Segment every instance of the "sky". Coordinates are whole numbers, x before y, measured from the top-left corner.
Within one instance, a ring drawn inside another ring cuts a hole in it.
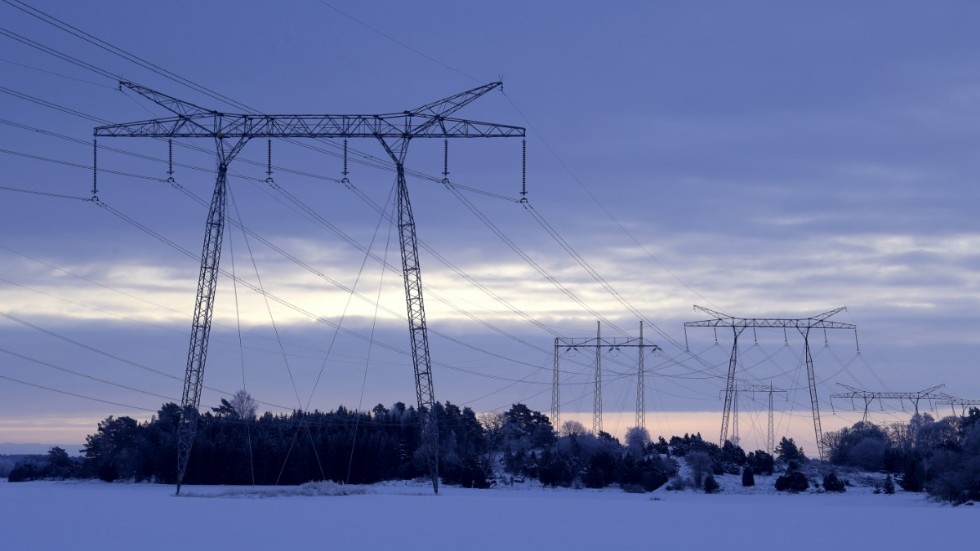
[[[732,342],[731,330],[685,329],[683,323],[709,318],[693,304],[738,317],[801,319],[846,306],[831,319],[859,328],[810,335],[818,397],[825,431],[861,419],[863,404],[830,398],[846,384],[869,391],[913,392],[943,384],[942,392],[970,400],[980,397],[976,368],[980,229],[976,223],[980,80],[975,64],[979,7],[969,2],[678,3],[660,2],[358,2],[339,0],[135,3],[4,0],[0,13],[0,442],[80,443],[106,415],[149,418],[165,401],[180,401],[205,219],[216,165],[213,140],[174,140],[171,185],[166,140],[102,137],[98,151],[97,202],[92,201],[93,127],[169,116],[165,108],[116,85],[122,79],[222,113],[285,114],[397,113],[494,81],[505,83],[455,114],[460,118],[527,127],[526,204],[521,204],[522,144],[520,139],[451,140],[447,155],[450,187],[441,184],[444,160],[441,140],[413,140],[405,164],[417,228],[436,400],[497,412],[519,401],[548,414],[551,409],[554,338],[594,338],[598,320],[605,339],[637,338],[642,317],[646,340],[662,349],[644,355],[646,424],[653,436],[696,431],[717,438]],[[341,140],[272,141],[273,187],[266,183],[268,143],[254,139],[231,164],[229,216],[221,262],[226,274],[219,279],[202,408],[243,387],[269,412],[415,402],[397,234],[388,217],[395,175],[382,147],[372,139],[349,141],[348,186],[344,186]],[[774,386],[776,431],[814,446],[802,335],[761,329],[739,339],[738,384]],[[634,422],[637,388],[635,348],[602,353],[603,427],[618,436]],[[591,426],[595,383],[594,349],[559,353],[561,416]],[[768,395],[745,392],[738,399],[741,436],[749,448],[764,448]],[[868,412],[877,423],[908,419],[910,402],[885,401]],[[919,407],[946,416],[950,407],[922,402]]]

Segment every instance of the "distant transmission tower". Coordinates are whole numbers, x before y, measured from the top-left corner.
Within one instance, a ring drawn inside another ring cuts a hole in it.
[[[862,421],[867,423],[870,404],[876,400],[880,403],[887,400],[897,400],[902,404],[906,399],[913,404],[916,416],[919,414],[919,402],[923,399],[936,400],[946,396],[934,392],[946,385],[942,384],[919,391],[909,392],[867,391],[842,383],[836,383],[850,392],[834,394],[830,396],[832,406],[834,399],[858,399],[864,402],[863,416]]]
[[[738,394],[743,393],[761,393],[768,394],[768,412],[767,435],[767,444],[766,451],[771,454],[774,452],[775,446],[774,415],[774,401],[773,396],[777,393],[787,393],[786,390],[774,388],[771,382],[768,386],[764,385],[756,385],[746,384],[737,386],[733,400],[732,410],[733,428],[733,443],[739,439],[738,418]]]
[[[551,418],[557,427],[560,417],[560,357],[562,350],[571,351],[582,349],[595,349],[595,360],[593,422],[592,433],[597,435],[603,430],[602,421],[602,378],[601,361],[603,347],[608,351],[616,351],[623,348],[638,348],[637,367],[637,381],[636,426],[643,427],[645,422],[644,386],[645,354],[662,350],[658,345],[647,342],[643,336],[643,321],[640,325],[639,337],[601,337],[601,322],[597,322],[596,338],[580,338],[556,337],[554,346],[553,379]]]
[[[948,405],[951,407],[953,416],[957,415],[955,407],[960,406],[961,410],[959,415],[966,415],[966,407],[971,407],[980,406],[980,400],[976,399],[966,399],[960,398],[943,393],[939,395],[940,399],[936,402],[943,405]]]
[[[796,328],[804,338],[805,354],[814,428],[819,456],[824,458],[824,450],[817,392],[812,357],[810,350],[809,336],[812,329],[841,329],[856,330],[856,326],[852,324],[829,321],[826,319],[846,309],[842,307],[808,318],[791,319],[781,318],[737,318],[695,305],[693,309],[712,315],[714,319],[684,323],[685,331],[689,327],[727,327],[733,329],[733,342],[726,384],[724,409],[721,428],[720,442],[722,446],[728,438],[729,424],[735,392],[735,379],[738,350],[738,338],[746,328]]]
[[[207,221],[181,406],[183,412],[179,426],[177,488],[178,495],[185,474],[196,430],[220,258],[225,213],[228,166],[250,139],[257,138],[365,138],[378,140],[395,164],[397,175],[398,227],[418,406],[422,417],[422,439],[434,490],[438,493],[438,430],[436,424],[435,402],[414,217],[409,199],[404,164],[409,144],[413,139],[488,138],[525,137],[525,128],[454,118],[450,115],[492,90],[503,87],[501,82],[490,83],[404,112],[387,114],[301,115],[230,114],[207,109],[130,82],[120,82],[120,86],[130,89],[173,113],[171,117],[94,128],[94,137],[206,138],[215,140],[218,162],[217,178]]]

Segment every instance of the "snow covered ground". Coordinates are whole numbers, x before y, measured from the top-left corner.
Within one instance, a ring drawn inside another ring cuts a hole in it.
[[[547,549],[592,551],[636,546],[641,549],[694,550],[787,548],[794,551],[863,549],[916,550],[951,547],[971,548],[976,544],[980,507],[942,505],[928,501],[920,494],[875,495],[870,488],[850,488],[846,494],[780,494],[769,490],[770,484],[760,476],[755,490],[744,491],[733,477],[723,477],[723,494],[659,491],[649,494],[630,494],[617,489],[593,490],[549,489],[523,484],[476,491],[444,486],[436,497],[426,483],[392,483],[367,487],[323,485],[318,488],[245,488],[185,486],[186,496],[176,497],[172,486],[91,482],[0,483],[0,547],[11,550],[53,549],[142,551],[184,549],[282,549],[389,550],[393,549],[460,550]]]

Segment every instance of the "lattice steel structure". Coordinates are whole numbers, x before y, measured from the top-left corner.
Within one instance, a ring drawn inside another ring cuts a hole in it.
[[[434,491],[438,493],[438,430],[436,424],[435,403],[415,225],[406,181],[404,164],[410,140],[421,138],[498,138],[525,137],[525,128],[454,118],[452,114],[492,90],[503,87],[501,82],[490,83],[401,113],[373,114],[273,115],[224,113],[204,108],[131,82],[122,81],[119,86],[130,89],[173,113],[171,117],[96,127],[93,134],[97,137],[204,138],[215,140],[218,162],[216,183],[208,215],[181,406],[183,413],[179,430],[177,488],[179,494],[194,438],[206,359],[224,226],[228,166],[249,140],[256,138],[366,138],[378,140],[396,166],[398,223],[406,301],[418,404],[422,419],[423,439]]]
[[[916,416],[919,414],[919,403],[922,399],[937,400],[945,397],[946,395],[934,393],[946,385],[940,384],[923,390],[911,392],[869,391],[861,389],[842,383],[836,383],[850,392],[833,394],[830,397],[832,405],[834,399],[863,400],[864,408],[862,421],[867,423],[869,407],[874,401],[897,400],[901,402],[908,400],[913,404]]]
[[[601,323],[597,322],[596,338],[582,338],[556,337],[554,342],[553,383],[551,417],[557,429],[560,419],[560,356],[563,349],[570,351],[582,348],[595,350],[594,402],[593,409],[593,433],[597,435],[602,431],[602,371],[601,366],[602,350],[615,351],[624,348],[638,348],[637,371],[636,426],[643,427],[645,423],[645,354],[660,351],[660,347],[643,339],[643,322],[640,321],[639,337],[601,337]]]
[[[733,332],[733,342],[726,383],[724,408],[720,436],[720,446],[728,439],[729,423],[735,389],[735,378],[738,350],[738,338],[746,328],[796,328],[804,338],[805,356],[814,427],[819,456],[824,458],[824,447],[822,441],[822,431],[812,356],[810,350],[809,337],[811,329],[841,329],[856,330],[856,325],[830,321],[827,318],[847,309],[842,307],[808,318],[738,318],[696,305],[694,309],[715,317],[711,319],[684,323],[685,331],[689,327],[731,328]]]
[[[966,415],[966,408],[980,406],[980,400],[976,399],[965,399],[956,397],[945,393],[941,393],[936,403],[950,406],[954,415],[956,415],[955,407],[958,405],[961,408],[960,415]]]
[[[732,401],[732,431],[734,443],[738,443],[739,435],[738,396],[741,393],[754,394],[759,393],[768,394],[767,446],[766,451],[771,454],[774,453],[775,445],[774,418],[774,394],[781,393],[786,395],[787,390],[775,388],[771,382],[769,385],[743,384],[737,385],[734,394]]]

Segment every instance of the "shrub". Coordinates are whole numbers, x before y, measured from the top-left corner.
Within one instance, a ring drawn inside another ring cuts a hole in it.
[[[703,486],[704,492],[709,494],[718,492],[721,489],[719,484],[712,474],[708,474],[703,482]]]
[[[891,475],[889,474],[886,479],[883,486],[884,493],[890,495],[895,494],[896,490],[894,482]]]
[[[33,462],[24,462],[16,465],[10,472],[8,476],[8,482],[20,482],[38,480],[41,476],[41,469]]]
[[[921,492],[924,490],[925,472],[925,468],[920,460],[913,459],[907,463],[902,477],[898,484],[906,491],[913,492]]]
[[[828,492],[835,492],[842,493],[846,491],[845,483],[837,477],[836,473],[830,472],[823,478],[823,487]]]
[[[778,491],[801,492],[807,490],[809,487],[809,483],[806,477],[801,471],[793,470],[777,478],[775,485],[775,489]]]
[[[775,466],[774,465],[775,462],[773,456],[762,450],[748,453],[747,460],[748,465],[752,467],[753,473],[764,474],[771,476],[773,474]]]
[[[703,482],[706,475],[710,474],[713,466],[710,456],[706,453],[701,451],[696,451],[687,454],[686,459],[689,466],[691,466],[694,483],[696,487],[702,487]]]
[[[673,477],[666,486],[666,491],[682,491],[689,488],[694,487],[693,481],[678,476]]]
[[[746,466],[742,472],[742,478],[741,482],[743,487],[751,487],[755,485],[754,474],[753,470],[751,466]]]

